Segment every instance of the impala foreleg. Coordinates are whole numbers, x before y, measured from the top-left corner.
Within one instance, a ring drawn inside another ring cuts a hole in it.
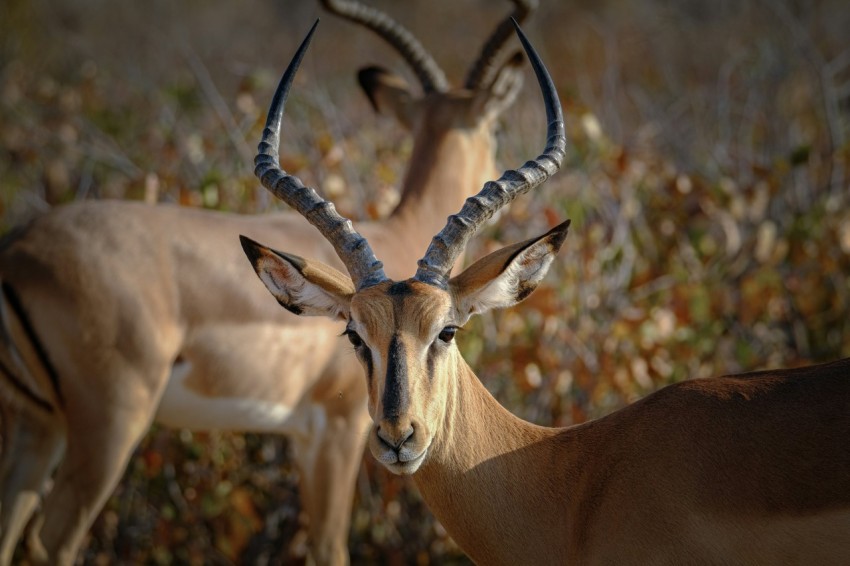
[[[67,408],[69,424],[66,453],[56,472],[52,489],[45,499],[43,509],[43,523],[39,531],[34,532],[32,539],[40,541],[43,552],[39,558],[52,565],[70,565],[75,563],[79,548],[88,530],[119,481],[136,446],[148,429],[162,390],[161,386],[170,370],[170,364],[161,364],[158,370],[145,374],[162,376],[143,385],[128,377],[132,372],[127,368],[114,368],[111,373],[122,385],[122,390],[110,392],[108,405],[104,406],[101,399],[92,399],[69,391],[68,398],[79,401]],[[83,379],[76,379],[68,383],[82,383]]]
[[[122,476],[130,456],[147,427],[129,427],[117,426],[99,430],[92,430],[86,439],[70,438],[66,457],[58,468],[53,488],[46,498],[43,512],[44,520],[40,533],[34,534],[42,543],[46,555],[45,559],[48,564],[73,564],[84,536]]]
[[[311,404],[309,423],[301,433],[293,436],[293,454],[300,473],[299,485],[302,504],[309,518],[309,549],[308,562],[317,564],[346,565],[350,562],[347,547],[354,491],[364,451],[369,421],[366,405],[366,393],[365,380],[359,369],[351,367],[349,354],[343,347],[310,394]]]
[[[18,541],[40,500],[51,473],[61,457],[65,443],[65,431],[58,419],[35,415],[28,415],[12,409],[13,414],[5,414],[4,444],[0,477],[0,540],[0,566],[10,564]]]
[[[365,445],[368,416],[365,409],[356,416],[349,419],[338,417],[331,418],[321,439],[294,443],[294,456],[300,472],[300,492],[303,505],[309,516],[310,562],[317,564],[347,565],[349,561],[347,545],[354,491]]]

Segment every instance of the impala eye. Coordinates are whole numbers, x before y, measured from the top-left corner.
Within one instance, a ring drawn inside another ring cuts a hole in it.
[[[355,349],[357,349],[364,345],[364,343],[360,336],[353,330],[349,329],[346,329],[344,334]]]
[[[447,326],[439,333],[438,337],[442,342],[446,343],[450,343],[454,338],[458,328],[454,326]]]

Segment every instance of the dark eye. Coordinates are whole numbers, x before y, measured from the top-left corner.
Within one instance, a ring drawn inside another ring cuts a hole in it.
[[[446,343],[450,343],[454,338],[458,328],[454,326],[447,326],[439,333],[438,337],[442,342]]]
[[[360,348],[364,344],[361,338],[354,330],[346,329],[344,333],[352,345],[355,349]]]

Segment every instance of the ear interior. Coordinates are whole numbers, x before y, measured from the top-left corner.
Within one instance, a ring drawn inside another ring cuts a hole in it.
[[[335,319],[347,319],[351,297],[355,291],[353,283],[349,277],[326,265],[290,254],[273,250],[244,236],[240,236],[240,242],[256,273],[272,294],[283,307],[295,314],[309,316],[323,316]]]
[[[416,100],[410,90],[408,83],[400,76],[376,65],[361,69],[358,73],[358,81],[376,112],[394,115],[402,125],[409,129],[413,128]]]
[[[561,247],[566,237],[570,221],[568,220],[541,236],[496,251],[475,262],[460,274],[449,281],[450,288],[455,295],[457,307],[464,322],[472,315],[492,309],[509,307],[523,300],[533,292],[546,274],[555,256]]]

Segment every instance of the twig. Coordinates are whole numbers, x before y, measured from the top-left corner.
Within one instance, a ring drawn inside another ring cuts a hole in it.
[[[817,79],[829,134],[827,153],[828,157],[826,166],[829,173],[830,184],[827,188],[830,194],[844,190],[845,174],[842,160],[836,160],[834,155],[837,148],[844,147],[845,137],[840,121],[840,110],[833,83],[835,69],[841,65],[844,58],[850,56],[843,53],[831,62],[827,62],[824,56],[817,47],[809,32],[803,26],[790,12],[784,3],[771,0],[761,0],[763,4],[790,30],[801,52],[810,65]]]
[[[193,73],[207,100],[212,106],[223,126],[233,147],[238,154],[241,161],[247,164],[253,163],[254,153],[246,141],[233,115],[210,75],[208,70],[188,41],[178,35],[176,41],[183,56]],[[260,209],[265,209],[268,203],[269,196],[267,191],[257,184],[256,188]]]
[[[79,146],[85,154],[98,161],[106,163],[131,178],[140,176],[143,171],[122,149],[116,141],[90,120],[80,117],[79,122],[80,129],[90,136],[92,141],[80,140]]]

